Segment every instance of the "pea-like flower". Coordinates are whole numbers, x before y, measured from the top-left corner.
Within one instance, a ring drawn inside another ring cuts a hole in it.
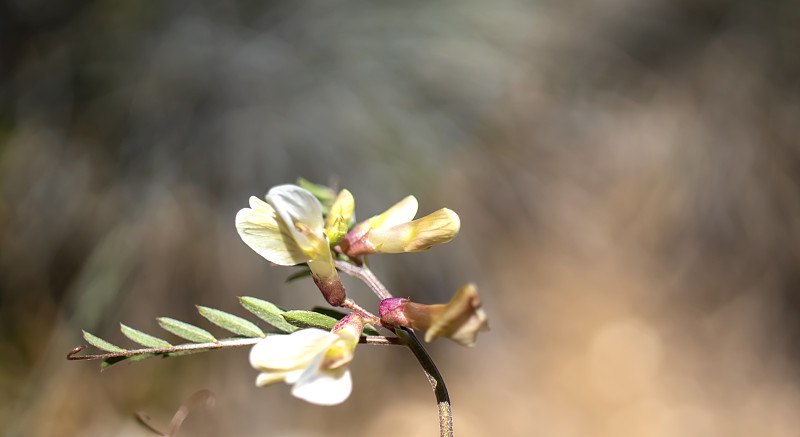
[[[437,337],[446,337],[465,346],[473,346],[478,332],[488,330],[487,317],[481,306],[476,287],[472,284],[468,284],[461,287],[448,304],[427,305],[416,303],[403,298],[394,298],[384,299],[380,305],[380,315],[383,320],[393,324],[421,330],[425,332],[425,339],[428,343]]]
[[[353,215],[354,207],[354,200],[352,195],[347,189],[342,189],[331,205],[330,211],[327,217],[324,228],[326,236],[328,237],[331,247],[338,245],[340,241],[344,238],[348,231],[348,225]]]
[[[414,252],[426,250],[436,244],[449,242],[457,235],[460,228],[460,221],[458,215],[450,209],[443,208],[417,220],[412,220],[417,211],[418,205],[415,196],[408,196],[380,215],[376,215],[352,228],[344,238],[340,245],[342,252],[353,257],[381,253],[391,253]]]
[[[331,305],[338,306],[344,302],[346,295],[333,263],[333,259],[323,223],[322,208],[318,199],[310,192],[296,185],[280,185],[270,189],[264,201],[254,196],[250,198],[250,208],[244,208],[237,213],[235,222],[238,233],[244,242],[261,256],[274,264],[286,266],[307,263],[315,282]]]
[[[340,321],[331,332],[315,328],[304,329],[287,335],[274,335],[266,337],[255,344],[250,353],[250,364],[261,372],[255,381],[258,387],[281,381],[293,385],[291,393],[296,397],[317,405],[337,405],[348,398],[352,390],[352,377],[347,365],[351,361],[364,325],[363,319],[356,314],[351,313]]]

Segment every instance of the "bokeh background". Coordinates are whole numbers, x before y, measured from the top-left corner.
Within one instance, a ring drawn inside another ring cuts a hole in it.
[[[429,347],[451,389],[457,436],[797,436],[800,429],[798,327],[800,304],[800,12],[795,1],[673,0],[438,2],[404,1],[218,2],[97,0],[11,0],[0,4],[0,428],[8,436],[148,436],[132,415],[144,410],[162,430],[180,404],[198,389],[212,390],[216,406],[192,412],[178,436],[412,436],[438,433],[434,397],[408,350],[391,347],[360,347],[354,363],[355,391],[344,405],[323,409],[292,398],[285,386],[256,389],[245,349],[118,365],[100,373],[98,362],[66,362],[65,353],[82,343],[81,328],[126,346],[118,322],[160,335],[154,317],[169,316],[211,328],[194,311],[196,303],[244,315],[235,297],[251,294],[297,310],[324,303],[310,281],[283,282],[291,269],[272,267],[239,241],[232,219],[249,197],[302,177],[352,190],[360,219],[379,212],[408,194],[416,194],[424,214],[446,206],[460,213],[463,229],[457,240],[424,253],[373,257],[372,266],[395,294],[428,303],[445,302],[463,282],[477,282],[492,326],[471,350],[441,339]],[[351,296],[373,310],[378,302],[358,282],[346,281]]]

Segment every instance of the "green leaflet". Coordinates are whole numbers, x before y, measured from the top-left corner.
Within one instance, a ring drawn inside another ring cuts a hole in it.
[[[138,355],[134,355],[129,357],[130,361],[133,362],[139,361],[157,356],[160,355],[164,355],[162,354],[142,354]]]
[[[298,178],[297,185],[307,190],[313,194],[328,211],[331,204],[336,197],[337,193],[329,187],[323,185],[315,184],[303,178]]]
[[[97,337],[86,331],[82,331],[84,339],[89,343],[94,346],[100,349],[110,352],[125,352],[126,350],[110,343],[98,337]]]
[[[152,348],[164,348],[172,346],[169,342],[142,332],[120,323],[121,331],[126,337],[135,342],[144,346]]]
[[[311,310],[313,312],[319,313],[333,318],[337,320],[341,320],[347,313],[330,308],[318,306],[314,306]]]
[[[115,346],[86,332],[86,339],[92,344],[101,345],[103,349],[109,350],[114,354],[120,354],[120,356],[113,356],[102,359],[101,371],[115,364],[127,360],[134,362],[144,360],[155,356],[168,357],[186,355],[229,347],[249,346],[258,342],[261,337],[236,338],[217,340],[210,342],[205,341],[198,343],[201,337],[197,337],[195,343],[187,343],[169,346],[127,350],[119,348],[112,350]],[[171,332],[177,331],[178,327],[182,330],[180,336],[200,335],[194,331],[206,332],[201,329],[176,320],[165,317],[158,319],[160,325]],[[140,341],[146,341],[150,339],[163,340],[144,334],[147,338],[137,337],[137,333],[142,334],[138,331],[123,325],[123,331]],[[207,331],[202,338],[213,338]],[[265,334],[269,336],[278,334]],[[188,347],[192,349],[181,349]],[[192,332],[187,335],[187,331]]]
[[[259,327],[247,320],[237,316],[215,309],[202,306],[196,306],[200,314],[214,324],[233,333],[247,337],[264,337],[265,335]]]
[[[217,339],[207,331],[193,325],[170,318],[166,317],[161,317],[157,319],[159,326],[177,336],[196,343],[217,342]]]
[[[267,301],[252,297],[239,297],[240,304],[246,309],[261,319],[283,332],[291,333],[300,329],[287,322],[282,316],[285,312],[275,305]]]
[[[125,360],[129,358],[130,357],[121,356],[117,356],[119,357],[114,357],[106,358],[101,364],[101,370],[104,370],[112,365]]]
[[[283,312],[282,316],[287,322],[299,328],[307,328],[314,327],[322,329],[329,330],[338,322],[335,318],[322,314],[311,311],[298,310]]]

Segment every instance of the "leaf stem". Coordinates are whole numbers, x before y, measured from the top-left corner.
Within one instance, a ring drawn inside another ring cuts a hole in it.
[[[77,356],[77,354],[85,350],[88,346],[78,346],[68,353],[66,358],[69,360],[87,360],[104,359],[120,357],[127,357],[148,354],[172,353],[181,351],[221,349],[222,348],[253,345],[263,338],[256,337],[254,338],[248,338],[224,340],[220,340],[216,343],[211,342],[207,343],[185,344],[159,348],[149,348],[130,350],[100,354]],[[383,345],[403,345],[405,344],[396,337],[372,336],[362,336],[359,340],[360,343]]]
[[[67,360],[83,360],[102,359],[118,357],[126,357],[147,354],[169,353],[192,350],[215,349],[230,347],[252,345],[261,340],[260,336],[255,338],[251,338],[224,340],[220,340],[216,342],[185,344],[159,348],[147,348],[105,353],[92,355],[75,356],[87,347],[81,346],[77,347],[67,354]]]

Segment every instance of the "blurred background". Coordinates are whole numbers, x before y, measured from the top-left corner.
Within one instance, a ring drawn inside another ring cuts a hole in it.
[[[148,436],[132,415],[144,410],[163,430],[177,408],[195,391],[206,388],[216,395],[216,406],[192,412],[178,436],[412,436],[438,433],[434,395],[407,349],[360,346],[353,363],[355,392],[343,405],[323,409],[293,398],[285,385],[256,389],[245,349],[120,364],[100,373],[99,362],[67,362],[66,353],[82,343],[81,328],[127,347],[119,322],[175,341],[156,327],[155,316],[170,316],[216,331],[195,312],[196,303],[244,315],[235,296],[257,296],[294,310],[325,304],[310,280],[284,283],[291,269],[272,267],[240,241],[232,221],[249,197],[300,177],[349,189],[356,195],[356,215],[363,220],[411,193],[420,199],[420,215],[448,206],[462,217],[462,232],[455,241],[423,253],[372,257],[372,267],[394,293],[427,303],[446,302],[462,283],[477,282],[492,327],[471,350],[441,339],[429,347],[449,386],[458,436],[796,436],[800,427],[799,341],[800,279],[800,12],[796,2],[727,0],[423,2],[325,1],[296,2],[62,1],[12,0],[0,3],[0,396],[0,428],[8,436]],[[378,302],[363,285],[347,280],[348,294],[373,311]]]

